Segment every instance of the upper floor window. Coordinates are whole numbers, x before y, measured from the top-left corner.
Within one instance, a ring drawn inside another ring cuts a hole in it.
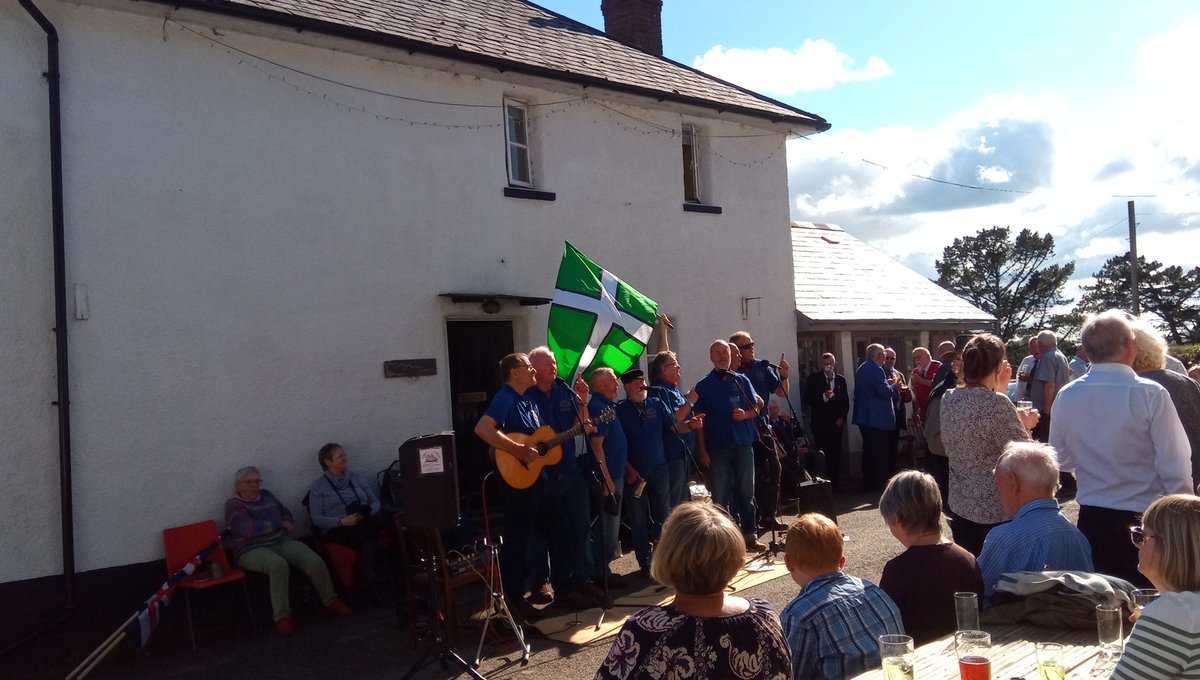
[[[701,194],[697,139],[698,135],[694,125],[686,124],[682,127],[682,149],[683,171],[684,201],[691,203],[702,203]]]
[[[506,159],[509,185],[528,187],[533,187],[530,156],[529,115],[528,105],[523,101],[505,98],[504,102],[505,134],[507,153]]]

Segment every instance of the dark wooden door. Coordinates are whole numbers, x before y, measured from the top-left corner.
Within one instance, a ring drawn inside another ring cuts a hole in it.
[[[474,427],[501,385],[498,366],[500,359],[514,351],[512,321],[447,321],[448,357],[453,426],[455,438],[461,506],[464,516],[478,509],[482,479],[494,467],[487,456],[487,447],[474,433]],[[489,496],[489,505],[495,506],[496,499]],[[496,485],[489,485],[490,492]]]

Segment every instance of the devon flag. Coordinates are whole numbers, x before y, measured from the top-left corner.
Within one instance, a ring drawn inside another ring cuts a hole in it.
[[[586,376],[598,367],[609,367],[619,375],[631,368],[642,354],[651,334],[656,317],[657,304],[592,261],[569,242],[565,243],[548,322],[548,345],[555,355],[559,376],[571,383],[580,371]]]

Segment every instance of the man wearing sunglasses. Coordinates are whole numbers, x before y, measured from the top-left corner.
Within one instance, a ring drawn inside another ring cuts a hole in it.
[[[755,445],[755,493],[759,527],[766,530],[784,531],[788,526],[778,520],[781,474],[780,455],[785,452],[776,447],[777,439],[766,416],[766,404],[774,394],[787,398],[789,387],[788,374],[790,366],[782,353],[778,367],[766,360],[756,358],[754,340],[747,331],[738,331],[730,336],[729,343],[737,350],[734,354],[731,368],[749,379],[761,401],[759,405],[759,415],[755,420],[759,433],[759,443]]]

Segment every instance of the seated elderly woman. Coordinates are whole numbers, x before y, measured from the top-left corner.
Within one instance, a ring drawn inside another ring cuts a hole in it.
[[[386,582],[377,575],[375,529],[377,525],[373,518],[378,518],[381,503],[373,482],[356,471],[349,469],[348,458],[344,447],[336,443],[327,443],[318,451],[318,461],[324,472],[310,486],[307,503],[314,531],[325,542],[336,543],[356,549],[361,557],[357,562],[360,584],[370,584],[371,595],[377,599],[382,596],[386,588]]]
[[[1160,596],[1143,609],[1126,643],[1124,651],[1111,677],[1124,680],[1146,678],[1163,679],[1197,677],[1200,673],[1200,657],[1195,652],[1200,635],[1200,498],[1185,493],[1161,497],[1152,503],[1144,513],[1141,526],[1131,527],[1131,538],[1139,551],[1138,570],[1159,590]]]
[[[315,530],[319,531],[323,540],[359,548],[371,536],[369,530],[370,518],[379,514],[380,500],[373,483],[356,471],[349,470],[348,457],[343,447],[336,443],[327,443],[318,451],[318,461],[324,472],[311,484],[309,492],[309,510]]]
[[[651,573],[656,580],[677,590],[672,604],[647,607],[628,619],[595,677],[599,680],[686,677],[696,680],[723,678],[791,680],[790,658],[778,615],[767,601],[733,596],[724,591],[743,565],[745,546],[741,531],[725,513],[713,504],[689,502],[678,505],[665,522],[658,547],[652,558]]]
[[[290,567],[295,567],[308,576],[329,613],[339,616],[350,615],[351,609],[336,596],[327,568],[322,559],[303,543],[292,538],[294,516],[271,493],[261,488],[262,478],[258,469],[251,466],[239,469],[235,475],[235,496],[225,502],[225,521],[230,532],[225,545],[241,568],[266,574],[269,578],[271,599],[276,632],[285,637],[294,634],[289,599]]]
[[[936,480],[927,473],[912,470],[899,473],[890,480],[879,501],[879,509],[892,535],[907,549],[884,566],[879,586],[893,599],[900,611],[905,630],[918,645],[934,640],[954,631],[956,626],[954,592],[983,593],[983,583],[976,559],[967,550],[944,538],[942,524],[942,499]]]

